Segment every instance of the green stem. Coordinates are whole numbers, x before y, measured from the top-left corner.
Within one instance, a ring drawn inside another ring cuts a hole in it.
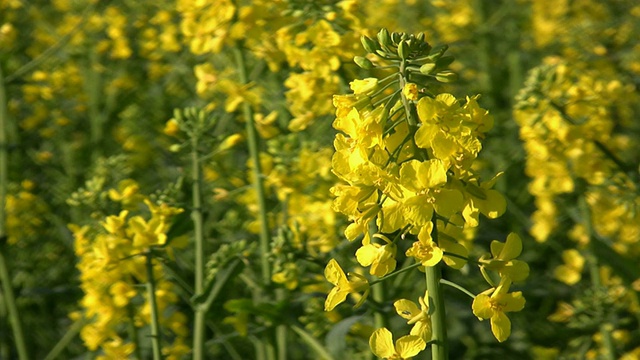
[[[192,178],[192,210],[191,215],[194,226],[195,266],[195,282],[194,287],[196,296],[201,296],[204,289],[204,246],[203,225],[201,184],[202,180],[198,150],[199,142],[199,135],[196,129],[191,134],[191,156]],[[196,306],[194,310],[195,314],[193,336],[193,360],[204,360],[205,317],[207,309],[201,306]]]
[[[161,338],[159,320],[158,310],[155,292],[156,285],[153,270],[153,258],[151,248],[145,255],[146,255],[147,284],[146,284],[150,307],[151,325],[151,335],[153,358],[155,360],[159,360],[162,358],[161,347]]]
[[[79,333],[83,327],[88,321],[83,317],[74,322],[69,329],[65,334],[52,349],[45,357],[44,360],[53,360],[59,357],[61,352],[64,350]]]
[[[426,281],[429,298],[429,311],[431,316],[432,328],[432,337],[431,341],[432,357],[433,360],[448,360],[448,355],[447,332],[443,291],[441,281],[441,263],[429,267],[425,267]],[[433,241],[437,243],[438,235],[437,226],[434,213],[433,223],[434,227],[432,234]]]
[[[15,301],[15,297],[12,289],[11,280],[4,255],[4,251],[0,251],[0,280],[2,283],[2,288],[4,297],[4,301],[6,305],[10,323],[13,331],[15,344],[18,354],[19,360],[28,360],[29,358],[26,344],[18,311]],[[1,243],[0,248],[5,247]]]
[[[476,295],[475,295],[465,288],[455,283],[444,279],[440,279],[440,283],[454,288],[464,293],[469,296],[473,299],[475,299]]]
[[[134,351],[134,358],[138,360],[142,360],[141,350],[140,342],[138,334],[138,330],[136,327],[134,317],[134,307],[130,302],[127,306],[128,323],[127,330],[129,337],[134,345],[135,346]]]
[[[242,105],[242,110],[245,121],[248,145],[250,158],[253,164],[253,184],[259,208],[258,218],[260,225],[259,252],[261,264],[262,286],[263,289],[271,282],[271,269],[269,260],[270,246],[270,232],[268,226],[268,221],[266,203],[266,197],[264,187],[262,170],[259,153],[259,137],[254,123],[253,110],[250,103],[245,101]],[[233,52],[241,84],[248,84],[249,80],[247,72],[242,42],[238,42],[233,49]],[[263,348],[266,352],[267,358],[274,359],[273,349],[272,345],[268,343]],[[266,297],[263,293],[263,290],[259,290],[253,297],[259,302],[264,301]],[[286,340],[280,338],[276,340],[276,344],[285,344]],[[276,336],[281,337],[285,334],[281,331],[276,331]],[[285,353],[285,349],[280,347],[278,353]]]
[[[261,265],[262,271],[262,280],[264,286],[270,283],[271,275],[270,264],[267,256],[269,252],[269,233],[265,195],[262,172],[259,154],[259,138],[255,127],[251,105],[247,102],[243,102],[242,107],[243,114],[245,119],[248,145],[251,160],[253,164],[253,184],[259,206],[260,238]],[[234,48],[234,55],[241,84],[249,84],[242,46],[239,42]]]
[[[6,130],[8,123],[7,101],[2,64],[0,64],[0,279],[4,296],[4,300],[13,332],[19,359],[24,360],[29,359],[23,331],[12,287],[11,280],[6,262],[4,256],[4,244],[7,238],[6,227],[6,202],[8,182],[8,144]]]
[[[413,115],[412,108],[410,105],[408,100],[405,95],[402,91],[406,83],[407,74],[406,73],[406,67],[407,65],[406,60],[402,60],[400,64],[399,71],[399,87],[400,85],[402,103],[405,110],[407,121],[411,129],[417,125],[417,121]]]
[[[370,282],[369,285],[372,286],[376,284],[384,281],[394,277],[400,274],[408,271],[421,266],[423,265],[420,263],[416,263],[389,274],[376,280]]]
[[[590,248],[588,250],[586,258],[587,258],[592,285],[595,290],[596,294],[606,290],[603,286],[597,257],[595,254],[592,243],[596,240],[592,238],[591,215],[584,193],[583,193],[579,200],[579,207],[586,233],[589,239]],[[600,322],[599,330],[602,337],[602,346],[605,350],[604,359],[609,360],[615,360],[616,358],[615,346],[613,341],[611,325],[605,321],[605,310],[600,299],[598,301],[596,310],[599,316],[603,318]]]

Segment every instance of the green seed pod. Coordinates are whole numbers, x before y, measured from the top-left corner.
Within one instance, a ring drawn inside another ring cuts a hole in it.
[[[406,60],[408,58],[409,52],[409,46],[406,40],[403,40],[399,43],[397,51],[398,55],[402,60]]]
[[[420,72],[423,74],[431,74],[436,68],[436,64],[434,63],[426,63],[420,67]]]
[[[368,59],[364,57],[360,56],[356,56],[354,57],[354,61],[360,68],[365,69],[372,69],[374,66],[372,62]]]
[[[448,71],[443,71],[436,74],[436,80],[443,83],[448,83],[453,82],[457,80],[457,76],[458,75],[451,71],[446,70]]]
[[[379,48],[378,44],[372,39],[366,36],[362,36],[361,38],[361,42],[363,46],[364,49],[369,53],[375,53]]]

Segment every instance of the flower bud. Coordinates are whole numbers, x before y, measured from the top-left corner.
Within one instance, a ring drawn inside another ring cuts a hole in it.
[[[408,45],[406,40],[403,40],[399,43],[397,52],[399,57],[403,60],[405,60],[408,58],[409,52],[409,45]]]
[[[457,80],[457,74],[451,71],[444,71],[437,73],[435,77],[437,81],[445,83],[453,82]]]
[[[364,57],[359,56],[355,56],[354,59],[354,61],[360,68],[365,69],[372,69],[374,66],[372,62],[368,59]]]

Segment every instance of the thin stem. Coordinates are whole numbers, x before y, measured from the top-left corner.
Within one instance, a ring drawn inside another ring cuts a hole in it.
[[[271,277],[271,273],[270,264],[267,256],[269,252],[269,234],[264,186],[258,146],[259,140],[254,122],[251,104],[245,102],[241,105],[246,125],[247,139],[249,150],[251,160],[253,164],[253,183],[259,207],[260,237],[261,266],[262,270],[262,279],[263,285],[269,284]],[[233,50],[237,68],[239,75],[241,84],[245,84],[249,83],[244,56],[241,43],[238,43]]]
[[[376,280],[370,282],[369,285],[372,286],[376,284],[387,280],[405,272],[421,266],[423,265],[420,263],[416,263],[407,267],[394,272],[387,275]]]
[[[473,299],[475,299],[476,296],[468,290],[465,288],[455,283],[444,279],[440,279],[440,283],[454,288],[464,293],[469,296]]]
[[[402,60],[400,66],[398,75],[399,79],[399,83],[401,91],[401,96],[406,115],[407,120],[410,127],[414,127],[417,126],[417,122],[414,116],[413,117],[412,109],[410,105],[408,100],[405,95],[402,91],[406,83],[406,76],[405,72],[407,64],[406,60]]]
[[[252,106],[247,102],[243,102],[242,106],[242,110],[245,120],[248,146],[250,158],[253,164],[253,185],[258,204],[258,218],[260,225],[259,252],[261,267],[261,277],[262,289],[257,289],[254,295],[254,301],[261,302],[265,300],[265,296],[262,290],[271,282],[271,269],[268,255],[270,252],[270,232],[268,227],[268,223],[266,203],[266,197],[264,187],[262,169],[259,153],[259,138],[255,127]],[[233,52],[240,81],[241,84],[248,84],[249,80],[247,72],[242,42],[238,42],[233,48]],[[255,348],[265,352],[268,359],[274,359],[273,345],[268,342],[262,342],[262,345],[257,344]],[[286,344],[286,340],[280,338],[275,341],[279,345]],[[287,334],[282,331],[277,331],[276,336],[281,337]],[[280,348],[278,353],[285,353],[286,349]]]
[[[2,68],[2,64],[0,64],[0,279],[2,286],[4,301],[7,311],[14,336],[14,339],[18,354],[19,360],[25,360],[29,359],[26,344],[18,311],[16,304],[8,268],[4,256],[4,244],[7,238],[6,229],[6,215],[5,210],[8,182],[8,145],[6,131],[6,127],[8,124],[7,99]]]
[[[65,334],[52,349],[45,357],[44,360],[53,360],[59,357],[61,352],[64,350],[79,333],[83,327],[87,322],[87,318],[81,317],[73,323],[69,329]],[[140,359],[140,357],[137,358]]]
[[[198,151],[199,141],[199,135],[196,129],[191,134],[191,156],[192,178],[192,207],[191,215],[194,226],[195,268],[195,282],[194,287],[196,296],[201,296],[204,288],[204,247],[203,224],[202,207],[201,180],[201,171]],[[205,316],[206,314],[206,308],[198,306],[194,310],[195,312],[193,342],[193,359],[200,360],[204,359]]]
[[[591,244],[586,257],[588,262],[592,285],[596,292],[597,293],[603,291],[603,286],[598,263],[598,260],[592,245]],[[616,355],[615,348],[611,331],[611,325],[604,321],[600,321],[599,331],[602,337],[602,345],[605,351],[604,358],[608,360],[612,360],[616,359]],[[584,193],[582,193],[579,200],[579,206],[583,221],[584,228],[586,233],[589,238],[589,244],[596,240],[592,239],[591,214]],[[596,310],[599,316],[603,317],[606,310],[604,308],[599,299],[596,306]]]
[[[429,307],[432,323],[432,343],[431,347],[433,360],[448,360],[448,351],[446,322],[444,300],[441,282],[441,263],[434,266],[425,267],[426,281],[429,299]],[[437,226],[434,213],[434,217],[432,220],[434,227],[432,234],[433,241],[437,243],[438,235]]]
[[[151,337],[153,357],[154,360],[159,360],[162,358],[161,351],[161,338],[159,320],[158,310],[155,292],[156,285],[153,270],[153,259],[152,252],[150,249],[146,254],[147,285],[146,284],[150,307],[151,325]]]
[[[11,277],[10,277],[3,251],[0,251],[0,280],[2,283],[2,288],[4,297],[4,301],[6,305],[9,319],[13,332],[15,344],[18,354],[19,360],[28,360],[29,357],[20,319],[11,283]],[[0,243],[0,249],[4,246]]]

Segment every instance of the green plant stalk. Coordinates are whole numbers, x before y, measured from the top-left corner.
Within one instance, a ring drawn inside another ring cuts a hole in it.
[[[591,215],[584,193],[583,193],[579,200],[579,207],[586,233],[589,239],[589,245],[588,253],[586,257],[588,262],[591,281],[594,289],[599,292],[603,287],[602,281],[600,273],[597,256],[595,254],[592,243],[597,240],[592,238]],[[605,321],[601,321],[599,327],[599,331],[602,337],[602,346],[605,350],[604,359],[609,360],[615,360],[616,358],[615,348],[610,325]],[[597,307],[597,311],[599,315],[603,314],[605,310],[600,302]]]
[[[262,171],[259,154],[259,138],[255,126],[251,104],[243,101],[242,110],[245,120],[248,146],[250,158],[253,164],[253,184],[259,208],[258,218],[260,225],[260,231],[259,246],[261,265],[261,277],[263,288],[267,286],[271,280],[271,269],[268,257],[270,250],[270,234],[268,226],[268,222],[266,204],[266,197],[264,187]],[[247,72],[242,42],[238,42],[233,49],[234,58],[236,63],[239,79],[241,84],[248,84],[249,80]],[[273,359],[272,344],[264,344],[268,359]],[[261,301],[266,298],[261,290],[256,295],[257,300]],[[286,340],[281,339],[277,339],[275,344],[286,344]],[[283,337],[283,331],[276,331],[276,337]],[[285,353],[287,349],[281,348],[277,353]]]
[[[146,257],[147,282],[146,284],[150,307],[151,325],[151,336],[153,359],[158,360],[162,359],[161,346],[161,335],[160,330],[158,310],[155,292],[156,285],[153,270],[153,258],[151,248],[145,255]]]
[[[6,305],[10,323],[13,331],[14,338],[16,349],[18,353],[18,358],[21,360],[26,360],[30,359],[28,353],[26,343],[24,336],[18,310],[15,302],[15,298],[11,284],[11,280],[4,255],[2,250],[0,251],[0,280],[2,283],[2,288],[4,297],[4,301]]]
[[[3,73],[1,63],[0,66],[0,280],[2,283],[3,295],[13,333],[18,356],[20,360],[25,360],[29,359],[28,353],[20,319],[11,283],[11,280],[3,252],[4,243],[6,240],[6,202],[8,183],[8,145],[6,132],[6,128],[8,124],[7,99]]]
[[[84,87],[88,97],[88,104],[90,137],[90,141],[89,145],[91,150],[91,163],[95,162],[102,154],[102,147],[100,146],[103,136],[103,126],[105,121],[105,117],[100,108],[100,103],[102,96],[101,91],[102,79],[100,74],[95,70],[94,66],[97,61],[96,56],[98,55],[92,54],[88,60],[88,64],[84,72]]]
[[[140,348],[140,342],[138,334],[138,330],[135,325],[134,316],[134,311],[133,306],[130,302],[127,306],[128,323],[127,330],[128,335],[135,347],[134,350],[134,359],[142,360],[142,357]]]
[[[441,263],[440,263],[430,267],[425,267],[426,281],[429,299],[429,310],[431,318],[432,328],[432,339],[431,347],[433,360],[448,360],[448,345],[446,323],[445,310],[443,292],[441,281]],[[437,244],[438,236],[437,226],[434,213],[433,223],[434,227],[432,234],[433,241]]]
[[[65,334],[52,349],[45,357],[44,360],[53,360],[59,357],[61,352],[63,351],[80,332],[83,327],[88,321],[83,317],[79,318],[81,319],[76,320]],[[140,359],[140,357],[137,358]]]
[[[191,134],[191,156],[192,178],[192,210],[191,215],[194,226],[195,266],[195,282],[194,287],[196,296],[201,296],[204,289],[204,246],[203,225],[201,184],[202,180],[201,175],[200,161],[198,152],[199,140],[197,130]],[[195,314],[193,336],[193,360],[204,360],[205,317],[207,309],[202,306],[196,306],[194,310]]]

